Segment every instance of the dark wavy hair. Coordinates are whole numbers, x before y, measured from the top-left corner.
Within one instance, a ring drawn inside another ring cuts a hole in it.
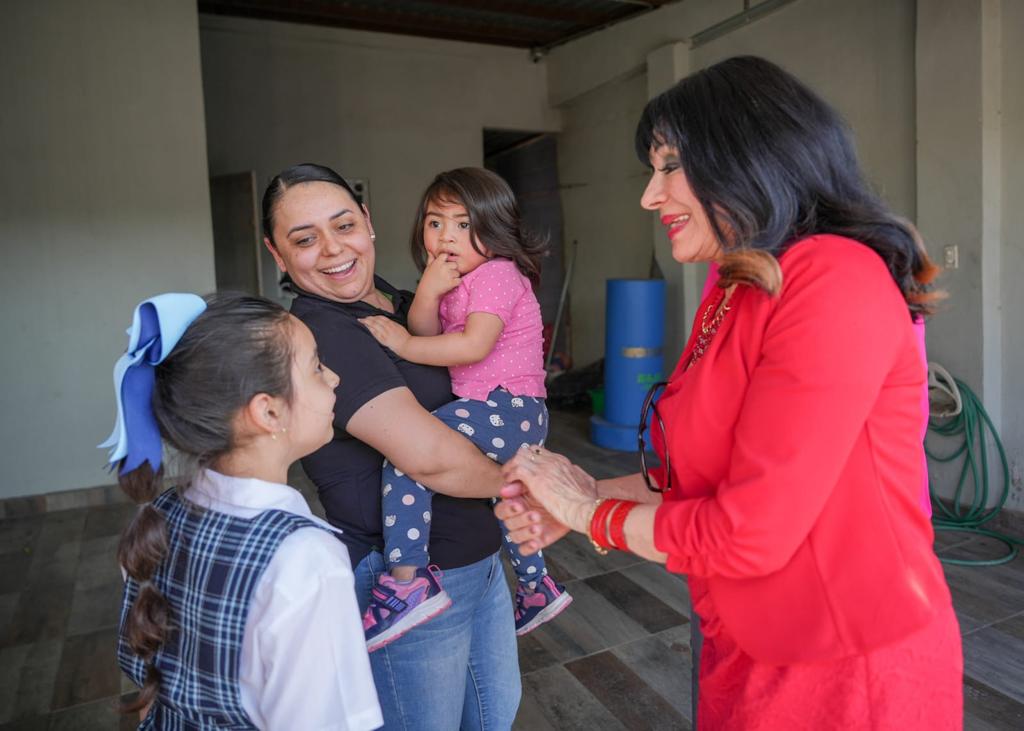
[[[237,445],[232,425],[237,414],[256,395],[263,392],[290,401],[292,397],[289,315],[280,305],[258,297],[227,293],[207,296],[207,308],[188,328],[166,359],[156,367],[152,408],[163,439],[175,449],[183,467],[178,490],[186,488],[197,470],[211,465]],[[173,619],[170,604],[151,580],[169,550],[165,519],[151,503],[162,489],[163,467],[154,473],[147,461],[137,469],[119,476],[120,487],[140,508],[120,539],[117,558],[128,575],[140,585],[139,593],[126,617],[123,638],[148,667],[145,684],[136,700],[122,707],[125,713],[140,710],[155,700],[162,676],[152,660],[172,629]]]
[[[540,282],[541,261],[548,251],[548,239],[523,229],[518,205],[514,194],[505,180],[495,173],[482,168],[464,167],[440,173],[433,179],[421,198],[411,237],[411,250],[414,262],[422,273],[427,263],[423,234],[423,228],[429,206],[432,202],[460,204],[465,208],[469,217],[472,247],[483,256],[488,255],[477,246],[478,240],[491,255],[511,259],[536,287]]]
[[[833,108],[793,76],[762,57],[733,57],[690,75],[648,103],[639,122],[635,137],[636,155],[647,165],[651,148],[664,145],[677,150],[684,173],[724,249],[721,286],[739,282],[751,283],[774,294],[782,288],[778,257],[800,238],[826,233],[844,236],[868,246],[881,257],[906,300],[911,316],[929,315],[939,294],[928,286],[940,270],[928,257],[914,225],[892,213],[867,184],[856,156],[853,141],[845,122]]]

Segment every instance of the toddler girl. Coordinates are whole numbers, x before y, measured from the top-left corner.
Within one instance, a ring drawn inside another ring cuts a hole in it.
[[[503,464],[521,447],[543,444],[548,432],[541,313],[532,285],[539,282],[540,261],[547,244],[522,232],[515,196],[502,177],[481,168],[462,168],[439,174],[423,194],[412,236],[412,255],[423,274],[408,315],[411,333],[388,317],[376,316],[361,320],[377,339],[407,361],[449,367],[456,401],[435,410],[434,415],[470,439],[491,458]],[[372,652],[445,610],[450,604],[437,571],[430,569],[428,549],[432,492],[387,463],[382,478],[385,554],[390,574],[380,575],[364,618],[368,649]],[[506,546],[518,579],[515,611],[516,633],[523,635],[560,613],[572,599],[547,573],[541,553],[525,557],[506,536]]]
[[[289,465],[331,440],[337,375],[320,365],[313,336],[307,327],[273,302],[239,295],[202,298],[189,294],[166,294],[144,301],[135,309],[128,350],[114,368],[118,419],[109,441],[111,466],[119,468],[119,484],[141,507],[121,539],[118,558],[126,576],[117,652],[121,668],[142,690],[126,711],[140,710],[141,728],[329,728],[368,729],[380,727],[382,720],[361,630],[349,557],[334,528],[313,516],[301,494],[285,484]],[[178,488],[161,492],[162,439],[183,458]]]

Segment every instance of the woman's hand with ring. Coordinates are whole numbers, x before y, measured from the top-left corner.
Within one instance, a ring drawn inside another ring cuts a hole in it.
[[[532,447],[522,450],[502,468],[505,481],[522,483],[530,500],[538,506],[544,508],[553,520],[579,532],[587,532],[589,522],[597,495],[596,482],[591,476],[562,456],[539,447]]]
[[[531,555],[561,539],[570,529],[558,522],[528,494],[521,483],[513,483],[503,487],[500,494],[502,499],[495,507],[495,513],[504,523],[505,528],[512,541],[518,544],[520,552],[524,555]]]

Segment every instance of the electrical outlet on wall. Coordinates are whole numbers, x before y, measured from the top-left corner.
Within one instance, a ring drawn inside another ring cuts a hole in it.
[[[959,265],[959,261],[958,246],[954,245],[945,246],[943,250],[943,265],[945,269],[957,269]]]

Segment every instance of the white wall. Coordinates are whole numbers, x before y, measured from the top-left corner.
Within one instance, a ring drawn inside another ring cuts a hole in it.
[[[638,163],[632,146],[639,111],[647,100],[645,76],[639,73],[601,86],[577,97],[563,108],[563,132],[559,138],[558,163],[563,206],[563,219],[567,252],[575,239],[579,242],[571,293],[571,331],[573,360],[578,367],[603,357],[605,324],[605,280],[609,278],[647,278],[651,268],[650,215],[638,205],[646,181],[643,168]]]
[[[111,367],[125,347],[132,306],[143,297],[168,290],[210,291],[214,284],[195,0],[52,0],[45,3],[8,3],[0,29],[0,96],[5,102],[0,118],[0,245],[5,257],[0,273],[0,339],[4,344],[0,358],[0,499],[112,482],[101,466],[106,455],[94,446],[107,437],[115,419]]]
[[[1019,511],[1024,511],[1024,321],[1024,288],[1020,285],[1024,272],[1024,207],[1021,203],[1024,195],[1024,88],[1019,73],[1024,67],[1024,3],[1010,0],[1002,3],[1001,76],[1002,100],[1001,110],[1002,210],[1001,302],[1002,322],[1002,389],[1002,438],[1009,453],[1012,476],[1010,506]]]
[[[1009,507],[1024,510],[1020,471],[1024,462],[1024,385],[1021,378],[1024,350],[1020,321],[1024,308],[1020,279],[1024,271],[1024,215],[1018,202],[1024,181],[1024,94],[1018,74],[1024,63],[1024,7],[1016,0],[919,0],[917,7],[918,223],[936,256],[948,245],[959,248],[959,267],[945,272],[939,283],[950,296],[928,324],[928,355],[965,381],[981,399],[1000,435],[1015,475]],[[957,470],[935,465],[931,476],[944,494],[951,495],[958,478]],[[1000,466],[993,451],[990,475],[992,491],[1002,490]],[[953,447],[934,440],[936,448],[948,453]]]
[[[566,121],[560,145],[560,175],[563,185],[571,182],[580,186],[564,194],[575,203],[566,207],[566,241],[580,237],[582,251],[592,252],[591,266],[575,275],[572,293],[574,355],[581,364],[603,354],[604,281],[610,277],[647,275],[652,248],[667,246],[662,233],[651,235],[650,214],[640,213],[639,196],[644,184],[644,169],[632,154],[633,132],[647,98],[642,91],[647,55],[689,38],[742,10],[740,0],[689,0],[662,8],[554,50],[549,59],[549,81],[552,103],[559,106]],[[915,204],[914,3],[910,0],[798,0],[771,14],[692,50],[678,67],[694,71],[736,54],[757,54],[773,60],[798,76],[839,109],[853,128],[867,175],[896,210],[912,218]],[[680,353],[692,311],[681,316],[670,312],[666,321],[679,323],[665,338],[672,365]],[[666,271],[671,307],[684,307],[676,272]],[[565,154],[577,145],[571,135],[577,127],[587,130],[587,140],[576,157]],[[618,197],[605,194],[605,176],[625,182]],[[594,116],[621,120],[614,124],[588,121]],[[587,170],[577,161],[590,155],[596,158]],[[664,271],[674,266],[665,256],[658,256]],[[613,108],[595,110],[595,98]],[[689,296],[686,304],[692,308],[697,302]]]
[[[417,275],[408,252],[410,229],[420,194],[436,173],[459,166],[483,164],[482,128],[554,131],[560,126],[559,115],[548,106],[545,65],[532,63],[525,50],[302,25],[202,15],[200,22],[210,175],[255,169],[259,196],[272,176],[294,162],[317,162],[331,166],[345,177],[369,179],[371,213],[377,233],[377,272],[399,286],[413,286]]]

